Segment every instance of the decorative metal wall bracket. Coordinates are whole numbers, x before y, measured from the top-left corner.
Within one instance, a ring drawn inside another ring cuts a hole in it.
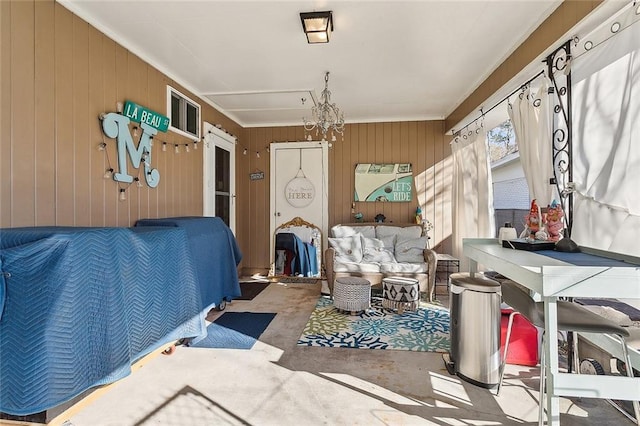
[[[543,60],[547,66],[547,73],[552,83],[549,89],[548,94],[555,94],[554,101],[552,131],[552,154],[554,174],[553,182],[556,186],[561,199],[560,202],[564,210],[565,232],[566,238],[571,236],[573,213],[573,192],[574,188],[573,179],[572,152],[571,64],[572,64],[571,45],[576,41],[572,39],[567,41]]]

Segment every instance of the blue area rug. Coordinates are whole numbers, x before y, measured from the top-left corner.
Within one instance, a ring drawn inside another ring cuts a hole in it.
[[[242,349],[251,349],[255,343],[276,315],[275,313],[232,312],[225,312],[207,327],[207,336],[203,339],[191,342],[188,347],[207,348]]]
[[[328,297],[320,297],[297,345],[311,346],[401,350],[435,352],[447,352],[450,346],[449,337],[450,316],[448,310],[440,305],[422,302],[417,312],[404,312],[401,316],[397,313],[383,308],[379,298],[372,299],[370,309],[357,315],[351,315],[339,312]]]

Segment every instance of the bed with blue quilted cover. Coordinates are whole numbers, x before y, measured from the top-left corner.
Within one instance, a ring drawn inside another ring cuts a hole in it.
[[[0,411],[8,414],[25,415],[45,411],[70,400],[90,388],[115,381],[129,374],[131,364],[145,355],[167,344],[183,338],[199,338],[206,335],[198,270],[190,245],[188,230],[183,227],[95,228],[36,227],[0,229]],[[236,255],[219,255],[227,262]],[[232,263],[233,276],[237,282],[236,264]],[[223,277],[227,272],[220,272],[216,279]]]

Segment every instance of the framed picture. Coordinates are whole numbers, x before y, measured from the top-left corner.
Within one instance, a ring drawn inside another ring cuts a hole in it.
[[[407,202],[412,201],[413,184],[412,165],[409,163],[362,163],[356,165],[355,172],[355,182],[354,201],[375,202]]]

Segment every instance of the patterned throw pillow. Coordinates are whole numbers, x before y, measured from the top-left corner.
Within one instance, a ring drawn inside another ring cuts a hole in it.
[[[357,263],[361,262],[363,258],[363,254],[361,238],[361,233],[356,235],[339,238],[328,238],[329,244],[335,250],[336,260],[342,262],[353,262]]]

